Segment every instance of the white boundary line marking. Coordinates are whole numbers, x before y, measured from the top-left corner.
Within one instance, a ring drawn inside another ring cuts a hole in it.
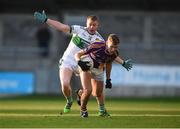
[[[16,113],[0,113],[1,118],[2,117],[6,117],[10,116],[14,117],[12,116],[17,117],[60,117],[64,116],[62,117],[75,116],[80,116],[80,114],[32,114],[26,113],[28,114],[24,114],[18,113],[20,114]],[[123,116],[127,117],[125,116],[136,117],[145,117],[143,116],[152,117],[180,117],[180,114],[111,114],[111,116]],[[89,116],[97,116],[97,114],[89,114]]]
[[[78,129],[180,129],[180,128],[75,128]],[[39,128],[42,129],[76,129],[74,128]],[[40,129],[38,128],[20,128],[23,129]],[[0,128],[1,129],[13,129],[11,128]],[[19,128],[12,128],[15,129],[21,129]]]

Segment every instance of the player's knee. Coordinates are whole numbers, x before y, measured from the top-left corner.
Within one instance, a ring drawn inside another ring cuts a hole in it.
[[[94,96],[96,97],[101,97],[101,94],[99,93]]]
[[[61,82],[61,86],[64,88],[66,88],[70,86],[70,81],[68,80],[62,80]]]
[[[92,92],[92,96],[96,97],[96,93]]]
[[[92,91],[91,89],[83,89],[83,93],[87,95],[91,95]]]
[[[92,95],[95,97],[100,97],[102,93],[100,92],[92,92]]]

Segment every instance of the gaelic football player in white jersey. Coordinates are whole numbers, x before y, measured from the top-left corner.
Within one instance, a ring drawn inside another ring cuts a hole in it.
[[[99,20],[97,16],[92,15],[87,17],[86,27],[84,27],[77,25],[70,26],[62,23],[58,21],[54,20],[48,18],[44,11],[42,13],[38,12],[34,12],[34,18],[38,21],[42,23],[46,23],[56,29],[65,33],[69,33],[73,34],[72,38],[63,56],[60,61],[59,72],[60,79],[61,83],[62,91],[67,101],[67,102],[64,108],[64,113],[66,113],[70,112],[73,101],[72,96],[72,91],[70,83],[72,76],[73,72],[77,72],[78,68],[77,62],[75,60],[74,56],[77,52],[86,47],[97,40],[101,41],[105,41],[102,37],[97,31],[99,24]],[[105,110],[104,103],[104,97],[103,92],[100,96],[95,96],[99,105],[99,111]],[[107,68],[106,73],[107,79],[110,79],[111,64],[107,64]],[[92,87],[96,87],[97,84],[98,86],[98,81],[97,83],[95,79],[93,82],[92,80]],[[108,112],[104,112],[105,114]]]

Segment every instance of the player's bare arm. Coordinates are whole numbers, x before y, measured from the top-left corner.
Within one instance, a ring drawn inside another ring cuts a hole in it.
[[[112,87],[111,78],[110,78],[112,66],[112,62],[108,63],[106,63],[106,82],[105,87],[111,89]]]
[[[63,32],[68,33],[70,32],[70,26],[62,23],[58,21],[54,20],[48,18],[46,23],[56,29]]]
[[[41,12],[43,13],[37,12],[34,13],[34,17],[38,22],[42,23],[46,23],[54,28],[58,30],[66,33],[70,32],[70,26],[62,23],[58,21],[54,20],[48,18],[44,10]]]
[[[112,66],[112,62],[110,63],[106,63],[106,79],[110,79],[110,77]]]
[[[75,59],[78,63],[79,67],[80,66],[83,71],[88,71],[90,68],[90,64],[89,63],[91,62],[85,61],[81,61],[81,57],[86,53],[82,50],[80,51],[79,52],[75,54]]]
[[[85,54],[84,50],[81,50],[75,54],[75,60],[78,61],[80,60],[81,56],[83,56]]]
[[[116,62],[120,64],[123,64],[124,62],[123,58],[122,60],[118,55],[115,59],[115,63]]]

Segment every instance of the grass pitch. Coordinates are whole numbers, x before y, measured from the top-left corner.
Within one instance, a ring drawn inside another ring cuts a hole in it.
[[[4,98],[0,98],[0,128],[132,128],[130,127],[137,128],[180,128],[180,98],[164,98],[142,99],[130,99],[125,98],[107,99],[106,102],[106,107],[111,116],[110,118],[97,117],[98,107],[96,101],[91,98],[88,104],[89,118],[81,118],[79,115],[79,106],[74,102],[71,113],[65,114],[63,112],[63,108],[65,104],[65,100],[58,96],[22,96],[24,97]]]

